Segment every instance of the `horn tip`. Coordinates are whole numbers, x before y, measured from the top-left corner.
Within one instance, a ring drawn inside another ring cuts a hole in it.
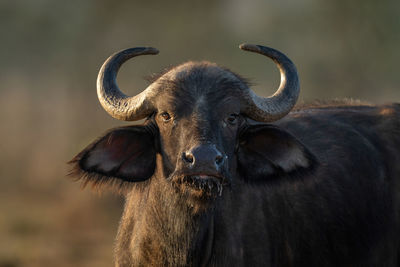
[[[152,54],[154,55],[159,54],[159,50],[155,48],[151,47],[145,47],[145,49],[148,54]]]
[[[251,51],[256,52],[260,51],[260,47],[257,45],[244,43],[240,45],[239,48],[246,51]]]

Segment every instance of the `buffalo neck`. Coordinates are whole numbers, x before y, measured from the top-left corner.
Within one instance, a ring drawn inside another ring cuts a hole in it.
[[[214,221],[213,208],[211,207],[200,212],[194,212],[192,207],[182,195],[178,194],[172,184],[167,179],[154,175],[148,183],[148,186],[136,187],[127,196],[127,200],[118,235],[117,252],[130,251],[130,253],[121,254],[120,258],[116,259],[119,266],[129,265],[138,266],[201,266],[206,265],[211,255],[214,237]]]

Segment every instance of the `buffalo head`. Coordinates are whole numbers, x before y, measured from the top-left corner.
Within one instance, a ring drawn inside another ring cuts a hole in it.
[[[100,102],[105,110],[115,118],[127,121],[146,119],[145,124],[114,129],[93,143],[75,157],[76,170],[84,176],[85,181],[97,185],[105,183],[113,183],[125,190],[133,183],[147,180],[153,176],[166,181],[192,205],[209,203],[223,193],[223,187],[230,187],[238,179],[254,182],[261,181],[278,173],[294,171],[308,166],[310,156],[305,147],[289,134],[278,128],[267,124],[252,125],[248,121],[273,122],[285,116],[295,104],[299,93],[299,82],[295,66],[285,55],[273,49],[261,46],[244,44],[241,49],[265,55],[275,61],[281,73],[281,83],[275,94],[266,98],[257,96],[249,87],[245,80],[235,73],[208,62],[188,62],[175,67],[163,74],[138,95],[130,97],[121,92],[116,83],[117,72],[124,62],[135,56],[159,53],[155,48],[132,48],[117,53],[108,58],[99,72],[97,83],[97,91]]]

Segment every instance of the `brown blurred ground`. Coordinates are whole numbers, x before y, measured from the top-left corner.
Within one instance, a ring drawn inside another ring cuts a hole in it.
[[[113,120],[100,108],[95,91],[95,81],[98,69],[108,55],[123,48],[148,45],[160,48],[160,55],[137,58],[125,64],[119,76],[119,83],[126,93],[133,94],[144,88],[146,84],[142,77],[161,70],[165,67],[189,60],[210,60],[226,66],[252,80],[258,94],[269,95],[279,83],[279,75],[273,63],[261,57],[240,51],[237,46],[243,42],[268,45],[280,49],[291,57],[298,67],[302,84],[301,101],[350,97],[377,103],[400,101],[398,62],[400,58],[400,1],[376,1],[370,0],[348,1],[344,0],[254,1],[227,0],[221,1],[103,1],[6,0],[0,2],[0,115],[1,125],[0,138],[0,267],[11,266],[112,266],[113,243],[122,209],[122,199],[109,193],[100,196],[88,190],[81,191],[79,185],[65,178],[68,168],[66,162],[92,140],[108,128],[128,124]]]

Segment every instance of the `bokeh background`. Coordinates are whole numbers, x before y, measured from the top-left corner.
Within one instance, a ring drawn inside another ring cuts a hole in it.
[[[252,80],[256,93],[266,96],[272,93],[279,83],[279,73],[272,62],[263,57],[239,50],[238,45],[244,42],[267,45],[285,52],[297,65],[301,81],[301,101],[308,102],[316,99],[353,98],[374,103],[400,101],[399,83],[400,35],[400,1],[396,0],[295,0],[248,0],[157,1],[59,0],[0,0],[0,120],[0,267],[25,266],[113,266],[113,245],[123,204],[122,198],[105,191],[100,195],[88,190],[81,190],[79,185],[66,178],[68,171],[67,161],[108,128],[129,124],[114,120],[104,112],[97,101],[95,82],[98,70],[105,59],[113,52],[133,46],[154,46],[162,52],[157,56],[140,57],[126,63],[119,74],[119,85],[128,94],[137,93],[147,85],[143,77],[175,64],[190,60],[209,60],[219,63]]]

